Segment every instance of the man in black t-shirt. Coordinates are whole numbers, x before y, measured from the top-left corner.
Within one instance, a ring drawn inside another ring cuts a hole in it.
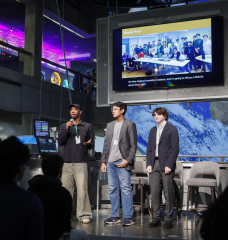
[[[138,55],[139,52],[139,48],[137,44],[136,43],[134,50]]]
[[[189,64],[190,68],[190,72],[192,69],[192,64],[194,67],[196,71],[196,65],[195,61],[194,54],[195,51],[193,45],[192,47],[192,42],[190,41],[189,40],[188,45],[189,46],[185,47],[184,55],[185,54],[187,55],[189,60],[190,60]]]
[[[202,55],[203,47],[203,41],[200,37],[200,35],[198,32],[196,35],[196,40],[194,42],[195,53],[195,57]],[[201,61],[196,60],[197,65],[198,69],[201,69],[202,63]]]

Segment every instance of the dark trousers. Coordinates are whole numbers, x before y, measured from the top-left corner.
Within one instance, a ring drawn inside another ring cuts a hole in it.
[[[198,60],[197,61],[196,59],[196,64],[199,70],[200,68],[201,70],[202,62]],[[199,53],[196,52],[195,55],[195,57],[202,55],[202,51],[199,51]]]
[[[173,208],[173,180],[174,174],[173,170],[170,174],[164,174],[166,173],[162,171],[160,167],[159,160],[155,160],[154,165],[152,169],[152,172],[149,177],[152,198],[153,214],[153,219],[158,218],[160,218],[160,214],[161,196],[161,186],[163,186],[164,194],[166,202],[165,213],[165,220],[171,221],[172,220]]]
[[[189,66],[191,71],[192,69],[192,65],[194,66],[195,72],[197,70],[196,67],[197,69],[196,64],[194,57],[190,57],[192,58],[189,57],[189,61],[190,59]]]

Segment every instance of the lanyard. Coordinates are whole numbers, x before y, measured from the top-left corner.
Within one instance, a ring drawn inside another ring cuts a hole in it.
[[[117,138],[118,134],[123,122],[122,122],[116,130],[116,136]]]
[[[80,119],[80,121],[76,126],[75,124],[76,136],[78,136],[78,128],[77,127],[79,123],[80,125],[81,121]]]

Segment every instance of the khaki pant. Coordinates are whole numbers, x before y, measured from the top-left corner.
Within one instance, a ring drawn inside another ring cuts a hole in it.
[[[85,163],[64,163],[62,175],[62,184],[70,193],[73,199],[74,189],[74,181],[76,182],[77,192],[77,212],[76,214],[79,221],[80,221],[85,218],[92,218],[92,214],[88,193],[88,175],[87,164]]]

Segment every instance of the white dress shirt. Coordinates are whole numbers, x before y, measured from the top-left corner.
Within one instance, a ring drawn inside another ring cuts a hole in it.
[[[158,124],[157,126],[157,130],[156,139],[156,144],[155,157],[158,157],[158,147],[161,135],[162,135],[162,132],[167,122],[168,121],[164,121],[164,122],[160,128]]]

